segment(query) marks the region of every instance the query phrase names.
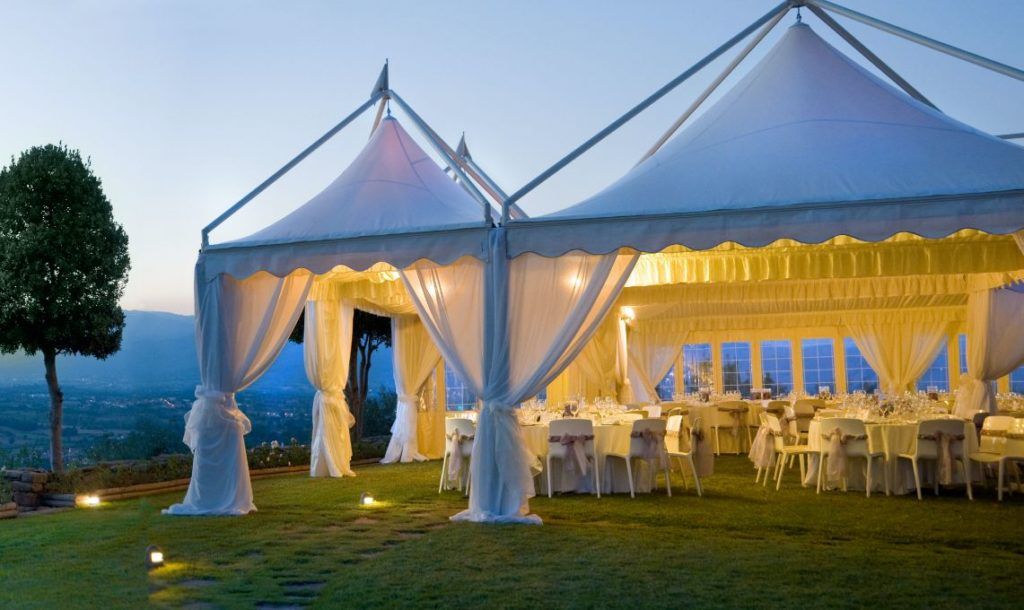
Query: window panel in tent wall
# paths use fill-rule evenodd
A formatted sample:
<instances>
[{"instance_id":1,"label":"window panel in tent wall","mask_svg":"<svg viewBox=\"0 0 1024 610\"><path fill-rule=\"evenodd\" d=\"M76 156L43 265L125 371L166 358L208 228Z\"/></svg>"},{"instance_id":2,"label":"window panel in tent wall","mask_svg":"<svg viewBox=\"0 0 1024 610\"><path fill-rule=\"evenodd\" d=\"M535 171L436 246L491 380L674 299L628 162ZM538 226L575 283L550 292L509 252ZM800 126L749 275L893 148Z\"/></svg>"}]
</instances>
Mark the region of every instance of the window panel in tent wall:
<instances>
[{"instance_id":1,"label":"window panel in tent wall","mask_svg":"<svg viewBox=\"0 0 1024 610\"><path fill-rule=\"evenodd\" d=\"M722 377L723 381L722 392L739 392L743 398L749 398L752 383L751 370L751 347L749 342L722 342L721 349Z\"/></svg>"},{"instance_id":2,"label":"window panel in tent wall","mask_svg":"<svg viewBox=\"0 0 1024 610\"><path fill-rule=\"evenodd\" d=\"M674 365L656 387L657 394L662 401L671 401L675 392L675 372L676 368Z\"/></svg>"},{"instance_id":3,"label":"window panel in tent wall","mask_svg":"<svg viewBox=\"0 0 1024 610\"><path fill-rule=\"evenodd\" d=\"M967 335L962 333L958 335L959 358L959 370L961 375L966 374L967 372Z\"/></svg>"},{"instance_id":4,"label":"window panel in tent wall","mask_svg":"<svg viewBox=\"0 0 1024 610\"><path fill-rule=\"evenodd\" d=\"M456 372L449 366L445 363L445 388L446 410L457 411L471 410L476 408L477 398Z\"/></svg>"},{"instance_id":5,"label":"window panel in tent wall","mask_svg":"<svg viewBox=\"0 0 1024 610\"><path fill-rule=\"evenodd\" d=\"M780 396L790 393L793 388L792 346L790 340L766 340L760 342L761 362L761 387L771 390L773 396Z\"/></svg>"},{"instance_id":6,"label":"window panel in tent wall","mask_svg":"<svg viewBox=\"0 0 1024 610\"><path fill-rule=\"evenodd\" d=\"M1024 394L1024 366L1022 366L1010 373L1009 378L1009 388L1012 393Z\"/></svg>"},{"instance_id":7,"label":"window panel in tent wall","mask_svg":"<svg viewBox=\"0 0 1024 610\"><path fill-rule=\"evenodd\" d=\"M916 389L920 391L925 391L930 387L936 387L940 391L946 392L950 390L949 376L948 341L943 343L933 362L917 381L916 385Z\"/></svg>"},{"instance_id":8,"label":"window panel in tent wall","mask_svg":"<svg viewBox=\"0 0 1024 610\"><path fill-rule=\"evenodd\" d=\"M686 393L696 393L702 385L712 385L714 377L714 365L712 357L712 347L710 343L697 343L683 345L684 389Z\"/></svg>"},{"instance_id":9,"label":"window panel in tent wall","mask_svg":"<svg viewBox=\"0 0 1024 610\"><path fill-rule=\"evenodd\" d=\"M880 387L877 374L862 355L856 344L852 338L847 337L843 340L846 369L847 392L853 392L862 391L870 394Z\"/></svg>"},{"instance_id":10,"label":"window panel in tent wall","mask_svg":"<svg viewBox=\"0 0 1024 610\"><path fill-rule=\"evenodd\" d=\"M806 338L801 341L801 350L804 378L804 391L809 394L817 394L821 388L826 387L832 392L836 392L834 352L834 341L830 338Z\"/></svg>"}]
</instances>

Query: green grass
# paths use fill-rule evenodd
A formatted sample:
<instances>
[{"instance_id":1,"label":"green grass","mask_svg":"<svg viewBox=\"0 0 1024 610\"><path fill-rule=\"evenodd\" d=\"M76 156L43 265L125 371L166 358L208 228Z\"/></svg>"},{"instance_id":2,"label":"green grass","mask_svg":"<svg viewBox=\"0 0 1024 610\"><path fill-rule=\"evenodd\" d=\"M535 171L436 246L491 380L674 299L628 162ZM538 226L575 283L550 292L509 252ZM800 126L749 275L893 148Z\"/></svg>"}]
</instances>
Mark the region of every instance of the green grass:
<instances>
[{"instance_id":1,"label":"green grass","mask_svg":"<svg viewBox=\"0 0 1024 610\"><path fill-rule=\"evenodd\" d=\"M909 496L863 498L863 494L834 492L819 496L797 485L795 473L780 493L754 484L752 468L746 458L721 458L701 500L690 492L669 498L660 493L631 500L628 496L535 498L530 506L546 520L543 527L452 524L446 518L466 505L458 492L436 493L439 463L361 468L357 479L313 480L300 476L255 481L257 513L243 518L173 518L160 516L159 509L179 499L181 493L112 503L104 507L0 522L0 608L135 608L142 607L243 608L283 606L336 607L426 606L431 607L512 607L789 606L1020 607L1019 574L1024 565L1024 500L1019 493L1000 505L984 490L972 504L956 489L920 502ZM154 543L164 547L169 564L149 574L143 568L144 547ZM357 507L358 495L372 489L383 505L371 508Z\"/></svg>"}]
</instances>

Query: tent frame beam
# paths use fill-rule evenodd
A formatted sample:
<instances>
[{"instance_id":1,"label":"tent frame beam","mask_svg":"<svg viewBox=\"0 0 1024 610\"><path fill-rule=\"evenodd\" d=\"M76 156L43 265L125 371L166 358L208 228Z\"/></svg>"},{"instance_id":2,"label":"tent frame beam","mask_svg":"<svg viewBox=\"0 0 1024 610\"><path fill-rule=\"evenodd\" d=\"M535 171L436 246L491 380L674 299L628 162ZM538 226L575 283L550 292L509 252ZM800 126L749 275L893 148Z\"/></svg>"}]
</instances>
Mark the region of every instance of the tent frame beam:
<instances>
[{"instance_id":1,"label":"tent frame beam","mask_svg":"<svg viewBox=\"0 0 1024 610\"><path fill-rule=\"evenodd\" d=\"M507 220L509 216L508 207L520 199L588 150L684 82L780 13L785 13L795 6L793 0L786 0L772 9L682 73L673 79L558 161L502 202L502 219Z\"/></svg>"},{"instance_id":2,"label":"tent frame beam","mask_svg":"<svg viewBox=\"0 0 1024 610\"><path fill-rule=\"evenodd\" d=\"M910 96L922 103L934 109L939 110L936 106L873 52L851 33L843 27L812 1L807 3L806 7L878 69Z\"/></svg>"},{"instance_id":3,"label":"tent frame beam","mask_svg":"<svg viewBox=\"0 0 1024 610\"><path fill-rule=\"evenodd\" d=\"M502 202L508 198L507 194L475 161L469 151L465 141L465 134L463 134L457 147L455 153L458 158L464 161L468 168L477 174L484 183L499 196L498 203ZM510 214L513 219L525 218L529 217L519 206L513 203L510 210Z\"/></svg>"}]
</instances>

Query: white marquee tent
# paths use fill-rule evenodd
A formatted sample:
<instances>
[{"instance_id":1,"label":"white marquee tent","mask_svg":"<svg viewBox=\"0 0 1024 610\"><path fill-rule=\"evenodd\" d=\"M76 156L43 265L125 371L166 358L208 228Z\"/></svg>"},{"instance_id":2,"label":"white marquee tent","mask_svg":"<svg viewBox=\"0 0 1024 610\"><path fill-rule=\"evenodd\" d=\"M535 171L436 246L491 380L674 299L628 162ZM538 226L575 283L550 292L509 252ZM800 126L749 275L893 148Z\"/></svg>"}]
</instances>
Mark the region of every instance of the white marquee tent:
<instances>
[{"instance_id":1,"label":"white marquee tent","mask_svg":"<svg viewBox=\"0 0 1024 610\"><path fill-rule=\"evenodd\" d=\"M170 514L242 514L254 509L242 439L249 426L233 397L262 374L282 347L301 312L306 311L307 373L317 389L312 474L339 476L348 473L347 411L339 386L345 378L353 306L396 316L396 385L401 395L391 460L419 458L411 432L415 397L438 357L431 344L483 402L475 435L470 506L456 520L540 522L527 510L533 484L513 408L551 384L575 361L577 367L623 379L631 366L648 392L670 352L691 332L748 332L779 325L837 324L847 327L893 390L908 385L951 324L967 325L970 336L969 372L978 387L968 401L977 406L991 400L990 380L1020 363L1022 340L1007 337L1006 320L1021 315L1018 294L1002 288L1024 277L1024 258L1010 234L1024 228L1024 149L963 125L869 74L802 25L790 29L756 68L698 120L617 183L576 206L538 219L510 218L509 209L523 191L504 199L504 222L495 227L490 207L474 188L463 160L446 155L459 182L448 179L392 118L383 120L356 161L325 191L280 221L246 239L204 247L196 267L197 331L202 381L186 426L186 441L195 453L192 481L184 502L167 509ZM361 110L389 97L403 107L443 157L450 151L385 82ZM744 32L774 25L791 5L786 2ZM640 319L627 334L616 312L632 306Z\"/></svg>"}]
</instances>

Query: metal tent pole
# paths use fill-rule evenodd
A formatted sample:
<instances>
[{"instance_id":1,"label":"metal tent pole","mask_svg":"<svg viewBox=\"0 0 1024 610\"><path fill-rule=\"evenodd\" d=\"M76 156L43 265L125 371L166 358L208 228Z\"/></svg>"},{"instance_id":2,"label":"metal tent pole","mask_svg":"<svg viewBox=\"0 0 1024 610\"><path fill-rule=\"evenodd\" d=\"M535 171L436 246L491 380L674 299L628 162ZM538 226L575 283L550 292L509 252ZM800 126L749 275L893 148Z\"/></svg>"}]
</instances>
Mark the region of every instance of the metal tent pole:
<instances>
[{"instance_id":1,"label":"metal tent pole","mask_svg":"<svg viewBox=\"0 0 1024 610\"><path fill-rule=\"evenodd\" d=\"M651 105L698 72L703 68L781 12L787 11L794 5L790 0L786 0L775 7L692 66L621 116L525 185L503 202L504 208L517 201L585 152ZM503 209L503 217L508 217L508 211Z\"/></svg>"},{"instance_id":2,"label":"metal tent pole","mask_svg":"<svg viewBox=\"0 0 1024 610\"><path fill-rule=\"evenodd\" d=\"M1003 139L1009 140L1018 139L1024 139L1024 132L1018 132L1016 133L1011 133L999 135L996 137Z\"/></svg>"},{"instance_id":3,"label":"metal tent pole","mask_svg":"<svg viewBox=\"0 0 1024 610\"><path fill-rule=\"evenodd\" d=\"M827 0L803 0L806 6L814 5L838 14L932 49L1016 79L1024 81L1024 70L1013 67L958 48L853 10L836 4Z\"/></svg>"},{"instance_id":4,"label":"metal tent pole","mask_svg":"<svg viewBox=\"0 0 1024 610\"><path fill-rule=\"evenodd\" d=\"M378 90L372 93L370 98L353 112L310 145L214 220L202 229L202 247L204 248L209 245L209 233L217 227L283 176L308 156L358 117L375 103L381 97L382 92Z\"/></svg>"},{"instance_id":5,"label":"metal tent pole","mask_svg":"<svg viewBox=\"0 0 1024 610\"><path fill-rule=\"evenodd\" d=\"M393 90L389 89L384 93L406 112L440 157L448 161L450 169L459 178L463 185L483 208L485 223L489 225L493 223L492 208L490 203L476 187L474 183L466 176L462 169L462 164L454 155L454 151L450 154L451 149L441 139L411 107Z\"/></svg>"},{"instance_id":6,"label":"metal tent pole","mask_svg":"<svg viewBox=\"0 0 1024 610\"><path fill-rule=\"evenodd\" d=\"M839 24L822 9L812 3L805 5L822 21L832 29L849 44L909 95L921 102L937 110L939 109L883 61L848 31Z\"/></svg>"},{"instance_id":7,"label":"metal tent pole","mask_svg":"<svg viewBox=\"0 0 1024 610\"><path fill-rule=\"evenodd\" d=\"M460 159L492 190L500 197L499 202L503 201L509 197L504 191L475 161L469 151L463 134L456 148L455 152L456 156ZM512 204L510 212L513 219L527 218L529 216L518 205Z\"/></svg>"},{"instance_id":8,"label":"metal tent pole","mask_svg":"<svg viewBox=\"0 0 1024 610\"><path fill-rule=\"evenodd\" d=\"M656 153L688 119L764 38L779 22L787 12L781 10L775 17L765 24L752 40L748 44L730 63L715 80L711 83L643 156L636 165L638 165Z\"/></svg>"}]
</instances>

